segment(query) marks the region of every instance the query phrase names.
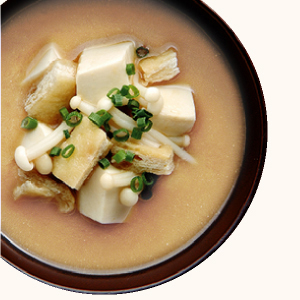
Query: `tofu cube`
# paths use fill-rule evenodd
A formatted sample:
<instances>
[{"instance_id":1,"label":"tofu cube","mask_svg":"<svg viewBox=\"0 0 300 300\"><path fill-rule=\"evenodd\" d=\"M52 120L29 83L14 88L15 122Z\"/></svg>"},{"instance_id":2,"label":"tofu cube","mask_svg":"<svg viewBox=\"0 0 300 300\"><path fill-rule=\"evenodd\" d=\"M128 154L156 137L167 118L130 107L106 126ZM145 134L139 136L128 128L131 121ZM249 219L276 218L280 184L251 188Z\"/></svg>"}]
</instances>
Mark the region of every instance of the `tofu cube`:
<instances>
[{"instance_id":1,"label":"tofu cube","mask_svg":"<svg viewBox=\"0 0 300 300\"><path fill-rule=\"evenodd\" d=\"M111 146L110 142L107 138L106 133L92 122L88 118L84 116L81 122L72 132L70 137L62 143L61 148L63 149L72 143L76 147L73 153L68 159L61 156L55 156L53 160L53 175L55 176L73 189L79 189L96 164L100 156L105 156L108 152Z\"/></svg>"},{"instance_id":2,"label":"tofu cube","mask_svg":"<svg viewBox=\"0 0 300 300\"><path fill-rule=\"evenodd\" d=\"M26 78L23 80L22 84L27 85L25 84L30 84L35 81L39 79L45 72L52 62L63 57L60 49L57 44L53 43L48 43L50 44L45 45L38 53L32 61L28 67L26 73Z\"/></svg>"},{"instance_id":3,"label":"tofu cube","mask_svg":"<svg viewBox=\"0 0 300 300\"><path fill-rule=\"evenodd\" d=\"M83 100L95 105L103 97L114 87L120 88L124 85L128 85L130 82L126 70L126 64L133 63L135 50L133 42L123 42L117 44L96 46L84 49L80 57L76 79L77 89L77 95L81 97Z\"/></svg>"},{"instance_id":4,"label":"tofu cube","mask_svg":"<svg viewBox=\"0 0 300 300\"><path fill-rule=\"evenodd\" d=\"M153 116L152 121L154 125L155 129L168 136L179 136L189 132L192 128L196 120L195 106L191 88L185 85L168 85L166 86L157 86L160 92L163 99L163 106L161 112L157 115Z\"/></svg>"},{"instance_id":5,"label":"tofu cube","mask_svg":"<svg viewBox=\"0 0 300 300\"><path fill-rule=\"evenodd\" d=\"M120 195L121 189L120 187L115 187L111 189L104 189L100 183L100 179L102 175L106 173L110 174L115 172L114 168L109 168L104 170L99 167L96 167L92 175L83 185L78 193L78 208L80 213L93 220L103 224L120 223L124 222L130 212L131 208L122 204L119 199Z\"/></svg>"}]
</instances>

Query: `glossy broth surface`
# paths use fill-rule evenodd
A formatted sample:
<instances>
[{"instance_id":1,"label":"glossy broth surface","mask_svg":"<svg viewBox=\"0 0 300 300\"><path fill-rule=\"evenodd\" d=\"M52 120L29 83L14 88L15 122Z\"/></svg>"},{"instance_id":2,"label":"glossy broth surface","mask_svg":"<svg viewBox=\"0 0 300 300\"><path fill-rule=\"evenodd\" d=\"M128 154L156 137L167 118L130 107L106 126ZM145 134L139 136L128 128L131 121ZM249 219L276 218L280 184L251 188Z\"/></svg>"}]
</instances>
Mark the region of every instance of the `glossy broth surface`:
<instances>
[{"instance_id":1,"label":"glossy broth surface","mask_svg":"<svg viewBox=\"0 0 300 300\"><path fill-rule=\"evenodd\" d=\"M190 243L218 213L226 200L237 178L243 156L245 137L245 117L239 88L233 73L221 51L195 23L172 8L159 4L155 1L52 1L43 1L24 10L2 26L2 94L1 105L2 179L1 220L2 230L13 242L26 251L42 259L69 269L100 273L115 273L137 268L157 262L175 253ZM193 87L197 119L191 134L191 144L186 150L198 160L195 166L176 158L176 168L172 175L160 177L154 189L153 197L147 201L139 201L124 224L102 225L88 219L76 212L68 215L59 213L56 203L34 199L25 199L14 201L12 194L17 182L17 167L14 161L14 151L19 144L23 134L19 124L26 115L23 107L26 92L20 88L27 67L42 46L50 42L56 42L65 52L67 58L74 59L82 44L95 40L123 34L133 36L152 48L158 48L170 43L177 47L180 74L173 83L188 83Z\"/></svg>"}]
</instances>

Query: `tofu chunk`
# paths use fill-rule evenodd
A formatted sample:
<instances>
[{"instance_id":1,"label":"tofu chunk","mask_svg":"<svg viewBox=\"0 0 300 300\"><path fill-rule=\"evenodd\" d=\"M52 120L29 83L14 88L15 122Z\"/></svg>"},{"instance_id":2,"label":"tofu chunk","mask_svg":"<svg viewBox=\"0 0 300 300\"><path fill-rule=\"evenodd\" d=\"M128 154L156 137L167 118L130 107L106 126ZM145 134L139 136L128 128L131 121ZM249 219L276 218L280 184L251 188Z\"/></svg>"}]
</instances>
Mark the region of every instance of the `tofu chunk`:
<instances>
[{"instance_id":1,"label":"tofu chunk","mask_svg":"<svg viewBox=\"0 0 300 300\"><path fill-rule=\"evenodd\" d=\"M113 167L103 170L99 167L96 167L92 175L83 185L78 193L78 208L80 213L93 220L103 224L118 223L124 222L128 215L131 209L131 208L120 203L120 198L121 187L115 187L111 189L104 189L100 183L100 179L105 173L112 174L120 172Z\"/></svg>"},{"instance_id":2,"label":"tofu chunk","mask_svg":"<svg viewBox=\"0 0 300 300\"><path fill-rule=\"evenodd\" d=\"M28 67L26 73L26 77L21 84L25 85L30 84L39 79L44 74L51 63L56 60L62 58L62 52L56 43L50 43L46 45L38 52L38 53L32 61Z\"/></svg>"},{"instance_id":3,"label":"tofu chunk","mask_svg":"<svg viewBox=\"0 0 300 300\"><path fill-rule=\"evenodd\" d=\"M134 62L134 55L135 51L133 42L124 42L116 44L96 46L84 49L80 57L76 79L77 87L77 94L84 100L92 104L96 105L98 101L108 93L111 89L116 87L119 88L130 83L126 70L126 65Z\"/></svg>"},{"instance_id":4,"label":"tofu chunk","mask_svg":"<svg viewBox=\"0 0 300 300\"><path fill-rule=\"evenodd\" d=\"M157 86L160 92L163 99L163 106L161 112L157 115L153 116L152 120L153 124L153 127L162 133L168 136L179 136L189 132L192 128L196 120L195 106L191 88L185 85L169 85L165 86Z\"/></svg>"},{"instance_id":5,"label":"tofu chunk","mask_svg":"<svg viewBox=\"0 0 300 300\"><path fill-rule=\"evenodd\" d=\"M175 77L180 71L177 65L178 64L177 55L174 49L171 48L157 56L152 56L144 59L140 61L139 66L142 72L142 75L145 85L153 84L153 83L165 81L169 80Z\"/></svg>"},{"instance_id":6,"label":"tofu chunk","mask_svg":"<svg viewBox=\"0 0 300 300\"><path fill-rule=\"evenodd\" d=\"M63 59L52 62L47 72L38 84L36 90L31 94L30 94L25 103L25 109L29 115L47 124L56 124L61 121L61 117L59 111L62 107L69 107L69 100L75 95L76 89L76 72L77 64L68 60Z\"/></svg>"},{"instance_id":7,"label":"tofu chunk","mask_svg":"<svg viewBox=\"0 0 300 300\"><path fill-rule=\"evenodd\" d=\"M110 142L107 138L106 133L92 122L88 118L84 116L80 124L74 128L69 139L65 140L60 147L63 149L72 143L76 147L73 153L68 159L61 156L62 155L54 157L53 162L53 175L55 176L73 189L79 189L96 164L100 156L105 156L108 152L111 146Z\"/></svg>"},{"instance_id":8,"label":"tofu chunk","mask_svg":"<svg viewBox=\"0 0 300 300\"><path fill-rule=\"evenodd\" d=\"M125 169L134 172L138 173L149 172L158 175L168 175L172 173L174 169L174 155L173 151L171 147L167 145L160 146L159 148L152 147L129 142L117 142L112 138L113 145L111 151L114 154L123 149L126 151L128 150L132 152L136 155L132 163L127 163L113 164L120 168Z\"/></svg>"}]
</instances>

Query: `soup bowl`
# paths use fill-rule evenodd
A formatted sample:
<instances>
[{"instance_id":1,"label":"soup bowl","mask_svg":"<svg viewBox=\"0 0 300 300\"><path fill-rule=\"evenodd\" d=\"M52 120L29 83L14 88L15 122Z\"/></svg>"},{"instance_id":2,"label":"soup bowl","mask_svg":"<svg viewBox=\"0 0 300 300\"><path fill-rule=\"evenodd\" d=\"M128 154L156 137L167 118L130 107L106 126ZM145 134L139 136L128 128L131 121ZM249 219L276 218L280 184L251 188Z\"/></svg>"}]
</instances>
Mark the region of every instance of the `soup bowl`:
<instances>
[{"instance_id":1,"label":"soup bowl","mask_svg":"<svg viewBox=\"0 0 300 300\"><path fill-rule=\"evenodd\" d=\"M185 68L183 58L181 67L184 79L191 79L193 88L199 84L200 88L195 87L195 95L206 88L212 91L195 98L197 117L196 124L191 133L191 154L203 156L203 164L193 168L191 172L184 172L181 162L174 176L177 186L175 190L173 183L166 182L167 188L163 188L162 180L154 187L155 197L169 204L172 198L177 206L185 200L185 222L190 218L193 224L199 222L187 239L183 236L185 232L174 229L174 224L180 223L180 213L174 221L165 211L169 209L167 205L144 202L139 206L140 211L145 223L140 231L136 231L139 237L131 237L132 243L127 246L141 247L141 251L135 254L123 253L132 262L127 264L122 261L114 264L114 259L105 258L97 265L91 257L94 252L88 252L93 244L83 244L83 234L74 247L83 255L78 257L66 255L60 260L49 254L44 255L45 247L30 248L33 240L28 244L15 238L23 231L41 243L41 232L19 227L11 230L15 214L10 212L11 206L6 193L2 193L2 212L1 253L4 260L21 271L37 279L54 286L79 292L92 293L124 293L149 288L172 280L199 265L221 246L239 224L253 199L262 174L266 152L267 140L267 118L262 89L254 67L249 56L241 43L234 33L222 19L204 3L198 0L174 1L151 1L150 13L146 13L135 20L138 27L144 19L150 22L141 29L134 28L132 18L129 28L122 29L117 21L111 22L103 16L103 21L96 20L91 11L93 5L98 9L107 5L106 1L22 1L8 0L2 4L2 25L3 39L8 42L7 35L16 22L23 29L33 47L24 50L35 52L37 48L48 41L61 43L64 50L69 51L91 40L99 38L94 27L102 23L107 28L101 36L125 34L134 35L149 44L154 43L156 48L164 42L174 43L178 49L178 59L188 55L194 59L186 60L189 68ZM237 160L231 168L232 180L227 184L216 210L211 209L201 197L201 189L193 185L194 192L179 192L189 182L183 178L188 173L202 181L201 188L205 194L204 186L210 182L209 188L221 186L227 175L219 175L221 164L238 156ZM67 216L69 224L78 220L89 224L81 230L91 229L108 238L112 234L120 235L120 244L126 244L123 237L143 221L133 215L124 226L96 224L73 215ZM2 79L2 89L5 91L2 98L2 149L7 152L11 145L7 142L5 119L6 110L14 101L21 103L21 99L11 100L7 95L11 89L6 86L12 81ZM221 138L212 136L218 131L222 136L223 128L229 132L237 130L242 139L238 142L231 141L230 152L223 151L219 143L225 143ZM18 207L18 213L23 224L40 212L32 209L36 203L32 200L29 208ZM64 35L57 34L57 26L51 31L49 26L51 18L65 28L73 37L69 42L65 42ZM75 5L74 11L83 29L76 29L75 33L70 33L76 19L61 20L63 13L71 11ZM16 176L7 181L2 173L2 191L7 189L11 192ZM11 50L15 58L21 61L24 51L21 44ZM64 239L53 232L52 244L64 245ZM214 149L220 147L219 151L213 153L204 145L206 140L212 142ZM204 215L199 214L195 207L200 210L207 205L207 220L203 221ZM151 240L151 247L143 254L145 250L140 244L146 240ZM172 250L168 250L167 238L172 235L174 243ZM201 70L190 67L203 59L203 66ZM36 34L32 34L32 29L40 22L44 23ZM164 212L156 218L151 215L151 209ZM31 23L29 18L31 9L38 17ZM160 7L161 15L151 14L151 9L155 12L156 6ZM160 25L150 24L151 18L159 24L165 24L164 28L158 29ZM203 173L207 171L212 172L212 179L207 179ZM216 75L222 69L229 79ZM116 0L110 2L121 6L126 1ZM8 51L3 51L2 62L7 60ZM202 137L202 131L207 131L211 125L214 129ZM226 108L226 116L222 113L217 119L218 109L222 111ZM164 251L160 250L161 246L159 240L164 239ZM77 9L84 2L86 11ZM182 35L186 35L187 44L185 47ZM140 32L146 28L150 31L144 35ZM202 99L211 97L211 102L207 103ZM54 11L59 15L56 20L52 15ZM207 83L198 83L198 77L204 82L206 77ZM179 34L175 25L184 30ZM71 261L76 258L79 262L72 265ZM186 207L196 205L191 211ZM164 22L171 21L170 28ZM91 34L82 32L90 29ZM98 238L93 236L90 243ZM167 21L162 21L165 13ZM167 234L162 234L162 226ZM3 158L2 166L7 162ZM183 240L182 245L177 240ZM177 191L180 196L176 198ZM224 107L224 101L228 101Z\"/></svg>"}]
</instances>

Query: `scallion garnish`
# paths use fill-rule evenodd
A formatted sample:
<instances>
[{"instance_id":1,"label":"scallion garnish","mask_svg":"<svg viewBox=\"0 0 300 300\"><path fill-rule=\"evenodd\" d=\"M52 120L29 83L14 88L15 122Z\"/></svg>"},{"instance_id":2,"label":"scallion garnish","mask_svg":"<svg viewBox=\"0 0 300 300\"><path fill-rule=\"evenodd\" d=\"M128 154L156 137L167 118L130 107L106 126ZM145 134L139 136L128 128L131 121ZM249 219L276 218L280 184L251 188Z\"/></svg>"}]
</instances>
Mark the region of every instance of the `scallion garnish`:
<instances>
[{"instance_id":1,"label":"scallion garnish","mask_svg":"<svg viewBox=\"0 0 300 300\"><path fill-rule=\"evenodd\" d=\"M21 128L28 129L33 129L37 127L38 123L39 122L35 119L31 117L28 116L24 118L21 123Z\"/></svg>"},{"instance_id":2,"label":"scallion garnish","mask_svg":"<svg viewBox=\"0 0 300 300\"><path fill-rule=\"evenodd\" d=\"M141 46L136 49L136 53L139 58L142 58L148 55L149 51L149 49L142 46Z\"/></svg>"},{"instance_id":3,"label":"scallion garnish","mask_svg":"<svg viewBox=\"0 0 300 300\"><path fill-rule=\"evenodd\" d=\"M129 90L127 96L126 94L126 98L131 99L135 98L139 96L139 90L133 85L129 85Z\"/></svg>"},{"instance_id":4,"label":"scallion garnish","mask_svg":"<svg viewBox=\"0 0 300 300\"><path fill-rule=\"evenodd\" d=\"M111 99L112 99L113 95L120 93L120 90L117 88L112 88L107 94L106 96Z\"/></svg>"},{"instance_id":5,"label":"scallion garnish","mask_svg":"<svg viewBox=\"0 0 300 300\"><path fill-rule=\"evenodd\" d=\"M57 156L59 156L61 151L61 148L55 146L55 147L52 148L49 155L52 157Z\"/></svg>"},{"instance_id":6,"label":"scallion garnish","mask_svg":"<svg viewBox=\"0 0 300 300\"><path fill-rule=\"evenodd\" d=\"M123 106L123 96L120 94L114 94L111 99L115 107L116 106Z\"/></svg>"},{"instance_id":7,"label":"scallion garnish","mask_svg":"<svg viewBox=\"0 0 300 300\"><path fill-rule=\"evenodd\" d=\"M112 117L113 116L104 109L101 110L96 112L96 114L98 114L101 118L103 122L108 122Z\"/></svg>"},{"instance_id":8,"label":"scallion garnish","mask_svg":"<svg viewBox=\"0 0 300 300\"><path fill-rule=\"evenodd\" d=\"M122 96L126 96L129 92L129 86L127 85L123 85L120 91L120 92Z\"/></svg>"},{"instance_id":9,"label":"scallion garnish","mask_svg":"<svg viewBox=\"0 0 300 300\"><path fill-rule=\"evenodd\" d=\"M113 136L116 141L119 142L124 142L128 140L130 135L129 134L128 130L124 128L120 128L122 129L119 129L113 132Z\"/></svg>"},{"instance_id":10,"label":"scallion garnish","mask_svg":"<svg viewBox=\"0 0 300 300\"><path fill-rule=\"evenodd\" d=\"M131 137L135 139L140 140L142 136L142 132L143 133L141 129L142 128L134 127L131 134Z\"/></svg>"},{"instance_id":11,"label":"scallion garnish","mask_svg":"<svg viewBox=\"0 0 300 300\"><path fill-rule=\"evenodd\" d=\"M141 131L143 132L147 132L152 128L153 122L151 120L147 119L146 124L145 126L141 127Z\"/></svg>"},{"instance_id":12,"label":"scallion garnish","mask_svg":"<svg viewBox=\"0 0 300 300\"><path fill-rule=\"evenodd\" d=\"M110 163L108 159L107 158L103 158L98 161L99 166L103 169L107 169L105 168L109 167Z\"/></svg>"},{"instance_id":13,"label":"scallion garnish","mask_svg":"<svg viewBox=\"0 0 300 300\"><path fill-rule=\"evenodd\" d=\"M134 99L130 99L128 102L127 106L132 110L139 109L140 104L139 103L139 102Z\"/></svg>"},{"instance_id":14,"label":"scallion garnish","mask_svg":"<svg viewBox=\"0 0 300 300\"><path fill-rule=\"evenodd\" d=\"M132 163L135 156L135 154L133 152L129 151L127 151L126 154L125 161Z\"/></svg>"},{"instance_id":15,"label":"scallion garnish","mask_svg":"<svg viewBox=\"0 0 300 300\"><path fill-rule=\"evenodd\" d=\"M102 125L101 119L100 115L99 115L96 113L92 112L89 116L90 117L88 117L90 121L91 121L96 125L99 127L103 126Z\"/></svg>"},{"instance_id":16,"label":"scallion garnish","mask_svg":"<svg viewBox=\"0 0 300 300\"><path fill-rule=\"evenodd\" d=\"M65 119L65 123L66 122L68 126L73 127L74 127L80 124L82 120L83 116L82 114L76 111L72 111L74 112L69 113Z\"/></svg>"},{"instance_id":17,"label":"scallion garnish","mask_svg":"<svg viewBox=\"0 0 300 300\"><path fill-rule=\"evenodd\" d=\"M64 107L59 110L61 117L62 115L63 120L67 120L66 119L69 114L69 112L67 108L65 107Z\"/></svg>"},{"instance_id":18,"label":"scallion garnish","mask_svg":"<svg viewBox=\"0 0 300 300\"><path fill-rule=\"evenodd\" d=\"M118 163L120 163L126 159L126 154L125 150L120 150L111 158L114 160Z\"/></svg>"},{"instance_id":19,"label":"scallion garnish","mask_svg":"<svg viewBox=\"0 0 300 300\"><path fill-rule=\"evenodd\" d=\"M143 181L143 180L141 176L134 176L136 177L132 178L130 186L132 191L136 193L140 192L140 190L141 192L144 186Z\"/></svg>"},{"instance_id":20,"label":"scallion garnish","mask_svg":"<svg viewBox=\"0 0 300 300\"><path fill-rule=\"evenodd\" d=\"M69 158L73 153L75 149L75 146L73 144L69 144L71 145L66 146L61 152L62 157L67 158Z\"/></svg>"},{"instance_id":21,"label":"scallion garnish","mask_svg":"<svg viewBox=\"0 0 300 300\"><path fill-rule=\"evenodd\" d=\"M135 73L135 67L134 63L129 63L131 64L127 64L126 67L126 71L127 75L134 75Z\"/></svg>"},{"instance_id":22,"label":"scallion garnish","mask_svg":"<svg viewBox=\"0 0 300 300\"><path fill-rule=\"evenodd\" d=\"M145 117L149 119L149 118L153 117L153 114L146 110L142 108L143 109L137 109L133 110L133 118L136 122L138 118L142 118Z\"/></svg>"},{"instance_id":23,"label":"scallion garnish","mask_svg":"<svg viewBox=\"0 0 300 300\"><path fill-rule=\"evenodd\" d=\"M151 173L145 172L142 173L142 178L145 185L149 186L153 184L154 182L154 178Z\"/></svg>"},{"instance_id":24,"label":"scallion garnish","mask_svg":"<svg viewBox=\"0 0 300 300\"><path fill-rule=\"evenodd\" d=\"M63 131L66 139L70 138L70 134L68 130L67 129Z\"/></svg>"}]
</instances>

